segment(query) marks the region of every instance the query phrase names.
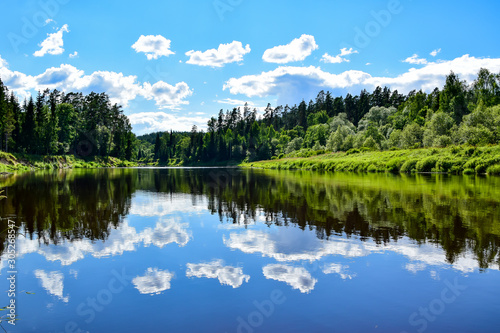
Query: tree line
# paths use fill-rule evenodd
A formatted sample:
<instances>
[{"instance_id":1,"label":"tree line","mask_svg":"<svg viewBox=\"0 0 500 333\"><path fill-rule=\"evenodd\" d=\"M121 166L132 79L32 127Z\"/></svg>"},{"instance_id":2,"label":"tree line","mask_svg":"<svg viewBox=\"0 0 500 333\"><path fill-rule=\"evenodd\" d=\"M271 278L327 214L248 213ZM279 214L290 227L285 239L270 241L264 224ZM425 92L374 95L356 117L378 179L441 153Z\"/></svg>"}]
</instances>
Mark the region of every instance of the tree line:
<instances>
[{"instance_id":1,"label":"tree line","mask_svg":"<svg viewBox=\"0 0 500 333\"><path fill-rule=\"evenodd\" d=\"M136 139L128 118L124 115L121 106L111 103L107 94L93 92L87 95L80 93L64 93L57 90L38 92L36 98L28 97L21 105L13 92L10 92L0 79L0 146L2 151L17 153L41 155L60 155L73 154L80 157L111 156L126 160L132 160L136 158Z\"/></svg>"},{"instance_id":2,"label":"tree line","mask_svg":"<svg viewBox=\"0 0 500 333\"><path fill-rule=\"evenodd\" d=\"M206 163L232 160L237 161L245 160L250 161L269 159L285 156L306 156L313 153L345 151L352 149L373 150L406 149L424 147L443 147L463 144L476 145L498 144L500 140L500 74L495 74L486 69L481 69L475 81L469 85L452 72L447 76L443 89L436 88L430 93L414 90L405 95L385 87L378 87L371 93L364 89L358 94L335 97L329 92L320 91L315 99L307 103L303 100L299 105L271 107L269 103L264 112L263 117L259 117L256 109L247 106L219 112L218 117L213 117L207 122L207 132L199 131L194 125L191 132L159 132L139 137L138 158L147 161L157 161L162 164L193 163Z\"/></svg>"},{"instance_id":3,"label":"tree line","mask_svg":"<svg viewBox=\"0 0 500 333\"><path fill-rule=\"evenodd\" d=\"M6 88L0 80L0 148L10 152L43 155L111 156L126 160L165 165L224 163L228 161L252 161L291 156L306 156L323 152L358 150L382 150L427 147L443 147L462 144L477 145L499 144L500 140L500 75L481 68L476 79L470 85L452 72L448 75L443 89L436 88L430 93L414 90L405 95L386 87L377 87L371 93L364 89L357 95L334 96L329 92L320 91L314 100L302 101L299 105L266 107L262 116L248 105L220 112L208 121L206 132L194 126L190 132L161 132L135 137L128 119L119 105L112 104L105 93L64 93L56 90L39 92L35 99L31 97L20 104L15 95Z\"/></svg>"}]
</instances>

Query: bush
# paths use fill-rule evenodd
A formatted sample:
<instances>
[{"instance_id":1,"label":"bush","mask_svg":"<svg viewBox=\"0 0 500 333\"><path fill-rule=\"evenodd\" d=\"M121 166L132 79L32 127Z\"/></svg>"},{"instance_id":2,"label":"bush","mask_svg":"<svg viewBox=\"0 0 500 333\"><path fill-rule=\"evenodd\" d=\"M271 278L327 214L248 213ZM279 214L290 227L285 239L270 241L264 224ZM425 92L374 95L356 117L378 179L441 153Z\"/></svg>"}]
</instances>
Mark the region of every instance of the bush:
<instances>
[{"instance_id":1,"label":"bush","mask_svg":"<svg viewBox=\"0 0 500 333\"><path fill-rule=\"evenodd\" d=\"M403 160L399 158L393 158L386 163L386 170L389 172L394 173L398 173L400 170L402 163L403 165Z\"/></svg>"},{"instance_id":2,"label":"bush","mask_svg":"<svg viewBox=\"0 0 500 333\"><path fill-rule=\"evenodd\" d=\"M349 149L346 153L346 155L348 155L360 153L360 150L356 148L351 148L353 149Z\"/></svg>"},{"instance_id":3,"label":"bush","mask_svg":"<svg viewBox=\"0 0 500 333\"><path fill-rule=\"evenodd\" d=\"M416 165L416 171L419 172L428 172L435 171L432 169L434 169L436 165L437 159L435 156L430 156L426 158L417 162Z\"/></svg>"},{"instance_id":4,"label":"bush","mask_svg":"<svg viewBox=\"0 0 500 333\"><path fill-rule=\"evenodd\" d=\"M468 175L475 174L475 170L470 168L466 168L463 172L464 175Z\"/></svg>"},{"instance_id":5,"label":"bush","mask_svg":"<svg viewBox=\"0 0 500 333\"><path fill-rule=\"evenodd\" d=\"M417 159L410 159L403 163L403 164L401 167L400 172L403 173L410 173L414 171L415 171L415 167L418 161Z\"/></svg>"},{"instance_id":6,"label":"bush","mask_svg":"<svg viewBox=\"0 0 500 333\"><path fill-rule=\"evenodd\" d=\"M490 175L500 175L500 164L494 164L496 165L492 165L487 168L486 173Z\"/></svg>"}]
</instances>

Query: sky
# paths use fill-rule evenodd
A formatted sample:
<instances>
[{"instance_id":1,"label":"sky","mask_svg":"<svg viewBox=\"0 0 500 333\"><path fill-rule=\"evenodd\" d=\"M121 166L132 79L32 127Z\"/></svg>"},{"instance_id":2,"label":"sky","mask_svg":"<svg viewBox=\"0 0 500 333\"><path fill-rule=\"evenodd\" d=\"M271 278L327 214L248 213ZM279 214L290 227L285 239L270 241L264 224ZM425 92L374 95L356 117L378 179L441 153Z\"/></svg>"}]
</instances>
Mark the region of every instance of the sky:
<instances>
[{"instance_id":1,"label":"sky","mask_svg":"<svg viewBox=\"0 0 500 333\"><path fill-rule=\"evenodd\" d=\"M387 86L402 93L421 89L428 92L443 86L446 75L453 71L462 79L472 83L481 67L500 73L500 52L497 17L500 12L500 1L362 0L355 1L315 0L308 1L282 0L238 0L144 1L9 0L4 1L0 15L0 78L22 101L27 97L47 88L68 92L106 92L113 103L121 104L137 135L168 130L190 130L193 124L205 129L208 119L223 110L248 104L261 112L268 105L294 105L314 98L320 90L329 91L335 96L343 96L347 93L358 94L363 89L371 91L377 86Z\"/></svg>"}]
</instances>

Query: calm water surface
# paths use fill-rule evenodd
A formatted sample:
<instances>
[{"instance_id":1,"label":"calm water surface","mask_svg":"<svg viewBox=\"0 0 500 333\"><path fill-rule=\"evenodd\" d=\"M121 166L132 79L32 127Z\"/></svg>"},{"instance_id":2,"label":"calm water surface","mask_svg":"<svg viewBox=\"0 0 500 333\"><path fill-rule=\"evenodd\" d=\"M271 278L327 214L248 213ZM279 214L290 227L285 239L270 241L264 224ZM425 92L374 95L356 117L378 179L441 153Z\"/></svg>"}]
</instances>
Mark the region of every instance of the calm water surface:
<instances>
[{"instance_id":1,"label":"calm water surface","mask_svg":"<svg viewBox=\"0 0 500 333\"><path fill-rule=\"evenodd\" d=\"M41 172L0 178L0 188L4 188L7 199L0 201L1 230L7 229L9 219L19 227L16 240L16 309L19 319L15 327L3 321L1 326L12 332L424 332L498 332L500 325L500 178L433 175L398 176L386 175L326 174L310 172L258 171L231 169L107 169L109 170ZM7 233L1 233L0 289L9 290ZM8 305L11 298L4 291L0 296L1 306Z\"/></svg>"}]
</instances>

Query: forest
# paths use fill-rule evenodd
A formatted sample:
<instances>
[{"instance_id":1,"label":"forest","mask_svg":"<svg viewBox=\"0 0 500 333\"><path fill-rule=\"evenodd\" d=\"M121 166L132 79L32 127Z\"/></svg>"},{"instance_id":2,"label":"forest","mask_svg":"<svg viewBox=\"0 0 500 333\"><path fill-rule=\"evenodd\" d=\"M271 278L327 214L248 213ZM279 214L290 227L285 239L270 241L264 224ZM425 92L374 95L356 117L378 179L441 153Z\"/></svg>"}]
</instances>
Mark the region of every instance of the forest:
<instances>
[{"instance_id":1,"label":"forest","mask_svg":"<svg viewBox=\"0 0 500 333\"><path fill-rule=\"evenodd\" d=\"M57 90L39 92L35 99L31 97L20 104L13 92L9 92L0 79L0 146L2 151L21 154L36 155L72 155L83 158L90 158L96 156L110 156L126 160L135 160L136 139L128 118L123 113L121 106L115 104L111 105L108 95L104 93L91 93L87 96L80 93L64 93Z\"/></svg>"},{"instance_id":2,"label":"forest","mask_svg":"<svg viewBox=\"0 0 500 333\"><path fill-rule=\"evenodd\" d=\"M298 106L267 106L262 117L258 117L257 110L245 105L242 110L238 108L219 112L218 117L212 117L207 123L207 132L200 131L194 126L190 133L165 132L139 136L138 159L174 165L181 164L213 163L217 161L256 161L286 157L305 157L322 153L356 150L367 151L406 149L426 147L445 147L455 145L483 146L500 143L500 75L481 68L475 81L469 84L452 72L446 78L446 82L442 90L436 88L430 93L414 90L405 95L387 88L378 87L371 93L363 89L359 95L334 96L329 92L320 91L315 100L307 103L303 100Z\"/></svg>"},{"instance_id":3,"label":"forest","mask_svg":"<svg viewBox=\"0 0 500 333\"><path fill-rule=\"evenodd\" d=\"M463 145L478 146L497 145L500 141L500 75L482 68L473 82L469 84L452 72L447 76L444 87L435 89L430 93L414 90L405 95L385 87L378 87L371 93L364 89L357 95L334 96L329 92L320 91L315 99L292 106L266 106L262 117L247 104L243 107L225 111L221 109L217 117L208 120L206 132L194 126L190 132L158 132L136 137L120 105L112 105L107 94L62 93L56 90L39 92L35 99L31 98L19 103L15 95L6 88L0 80L0 150L21 154L46 155L73 155L84 158L109 156L142 164L165 165L204 165L248 162L289 157L305 157L329 152L393 150Z\"/></svg>"}]
</instances>

